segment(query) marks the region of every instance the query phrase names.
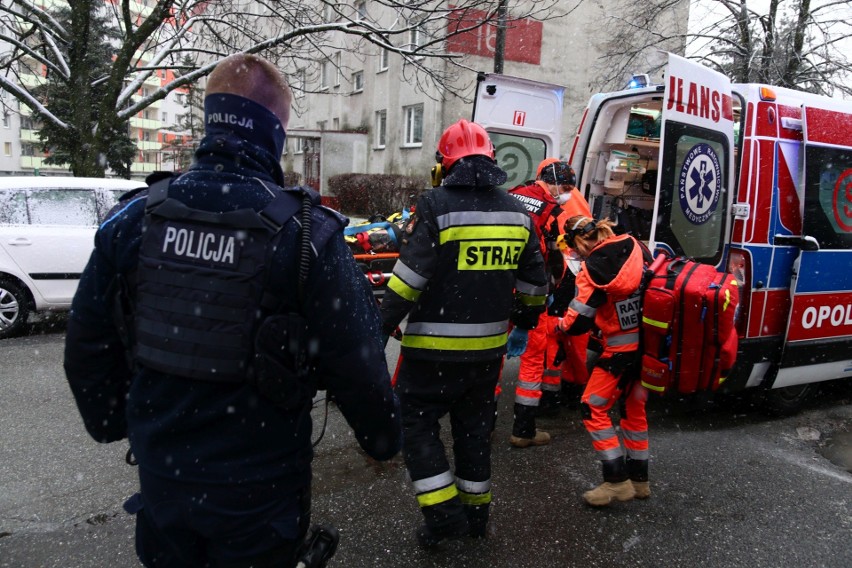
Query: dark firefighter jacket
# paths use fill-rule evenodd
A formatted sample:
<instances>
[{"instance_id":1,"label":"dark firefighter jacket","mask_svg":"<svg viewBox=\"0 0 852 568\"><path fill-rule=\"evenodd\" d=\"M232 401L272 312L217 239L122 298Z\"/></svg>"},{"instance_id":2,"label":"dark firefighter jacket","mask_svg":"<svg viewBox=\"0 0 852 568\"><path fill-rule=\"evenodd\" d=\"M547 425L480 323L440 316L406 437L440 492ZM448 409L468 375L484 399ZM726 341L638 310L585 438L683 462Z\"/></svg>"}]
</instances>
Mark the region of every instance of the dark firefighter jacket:
<instances>
[{"instance_id":1,"label":"dark firefighter jacket","mask_svg":"<svg viewBox=\"0 0 852 568\"><path fill-rule=\"evenodd\" d=\"M475 156L460 160L453 167L442 185L423 194L416 205L416 219L410 234L406 235L382 304L382 313L385 332L393 331L408 313L408 321L402 340L402 351L405 357L454 361L479 361L502 357L506 350L507 331L510 320L520 328L532 330L544 308L547 286L539 241L528 214L520 202L496 187L506 174L485 157Z\"/></svg>"},{"instance_id":2,"label":"dark firefighter jacket","mask_svg":"<svg viewBox=\"0 0 852 568\"><path fill-rule=\"evenodd\" d=\"M150 474L189 483L216 484L273 483L298 491L310 483L312 451L310 407L286 411L272 404L250 384L220 383L189 379L141 367L136 372L129 369L112 314L111 287L117 274L127 274L137 266L145 199L144 195L128 202L98 229L92 256L82 276L73 303L66 337L65 372L87 429L93 438L104 443L128 437L139 466ZM315 249L302 304L309 344L320 354L315 374L351 425L362 448L376 459L389 459L401 446L400 405L391 389L381 338L381 323L375 301L341 234L345 220L326 208L315 206L312 210L312 239ZM269 144L253 143L231 134L205 136L196 154L196 163L169 187L169 195L193 208L219 212L248 208L258 211L269 203L283 176ZM297 297L298 223L293 217L283 225L283 243L293 243L270 251L268 259L269 285L282 296Z\"/></svg>"}]
</instances>

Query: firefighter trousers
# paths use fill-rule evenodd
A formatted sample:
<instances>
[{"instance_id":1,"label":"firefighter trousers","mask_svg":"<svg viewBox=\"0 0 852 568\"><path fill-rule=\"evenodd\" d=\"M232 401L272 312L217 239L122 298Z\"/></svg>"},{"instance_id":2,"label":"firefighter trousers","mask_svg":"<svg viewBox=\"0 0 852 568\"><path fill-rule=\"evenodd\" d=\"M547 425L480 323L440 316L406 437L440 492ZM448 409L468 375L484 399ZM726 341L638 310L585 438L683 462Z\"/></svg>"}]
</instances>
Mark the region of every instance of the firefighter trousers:
<instances>
[{"instance_id":1,"label":"firefighter trousers","mask_svg":"<svg viewBox=\"0 0 852 568\"><path fill-rule=\"evenodd\" d=\"M427 525L437 534L460 534L484 529L491 500L491 454L490 439L496 406L495 392L502 364L502 359L480 362L449 362L418 360L405 357L400 367L396 389L400 399L404 437L403 454L417 499ZM449 413L455 470L451 470L440 434L440 419Z\"/></svg>"}]
</instances>

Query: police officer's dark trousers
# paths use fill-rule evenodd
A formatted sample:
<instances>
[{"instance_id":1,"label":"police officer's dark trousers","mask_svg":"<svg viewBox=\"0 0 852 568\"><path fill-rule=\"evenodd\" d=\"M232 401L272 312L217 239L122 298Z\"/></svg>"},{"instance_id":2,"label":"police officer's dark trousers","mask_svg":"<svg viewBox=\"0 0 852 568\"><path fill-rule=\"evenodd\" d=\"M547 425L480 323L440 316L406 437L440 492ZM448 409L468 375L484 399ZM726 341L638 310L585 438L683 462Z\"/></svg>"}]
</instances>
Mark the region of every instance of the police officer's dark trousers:
<instances>
[{"instance_id":1,"label":"police officer's dark trousers","mask_svg":"<svg viewBox=\"0 0 852 568\"><path fill-rule=\"evenodd\" d=\"M145 566L171 568L266 568L295 566L297 553L310 524L310 488L295 492L268 484L233 486L201 485L157 478L139 469L142 492L135 495L125 504L126 511L136 514L136 552Z\"/></svg>"},{"instance_id":2,"label":"police officer's dark trousers","mask_svg":"<svg viewBox=\"0 0 852 568\"><path fill-rule=\"evenodd\" d=\"M441 362L412 359L405 356L400 368L397 390L401 403L404 443L403 454L426 525L439 538L465 535L484 536L491 502L490 439L496 404L494 393L501 369L501 360L477 362ZM451 470L440 435L440 419L449 413L450 417L455 471Z\"/></svg>"}]
</instances>

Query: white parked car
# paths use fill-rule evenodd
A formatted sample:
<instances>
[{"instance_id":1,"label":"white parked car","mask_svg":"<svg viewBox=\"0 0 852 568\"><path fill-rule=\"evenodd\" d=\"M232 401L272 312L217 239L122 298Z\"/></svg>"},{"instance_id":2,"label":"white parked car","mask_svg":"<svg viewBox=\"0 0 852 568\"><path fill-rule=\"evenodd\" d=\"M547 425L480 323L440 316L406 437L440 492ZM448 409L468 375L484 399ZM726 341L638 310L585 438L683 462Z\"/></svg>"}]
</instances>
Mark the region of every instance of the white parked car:
<instances>
[{"instance_id":1,"label":"white parked car","mask_svg":"<svg viewBox=\"0 0 852 568\"><path fill-rule=\"evenodd\" d=\"M0 177L0 339L21 333L31 313L49 310L68 310L83 270L93 249L93 238L99 223L125 192L145 186L144 182L119 179L60 177L34 177Z\"/></svg>"}]
</instances>

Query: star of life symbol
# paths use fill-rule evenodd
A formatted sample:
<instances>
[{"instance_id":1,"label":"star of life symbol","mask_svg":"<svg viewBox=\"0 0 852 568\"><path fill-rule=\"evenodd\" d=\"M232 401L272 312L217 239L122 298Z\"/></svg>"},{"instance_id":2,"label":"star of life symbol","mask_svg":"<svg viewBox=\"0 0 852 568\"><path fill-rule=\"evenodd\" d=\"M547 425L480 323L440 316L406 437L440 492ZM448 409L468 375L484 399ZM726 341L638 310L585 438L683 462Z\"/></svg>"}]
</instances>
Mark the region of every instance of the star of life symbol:
<instances>
[{"instance_id":1,"label":"star of life symbol","mask_svg":"<svg viewBox=\"0 0 852 568\"><path fill-rule=\"evenodd\" d=\"M688 151L683 163L679 179L679 199L684 215L692 224L699 225L704 223L711 218L717 207L721 191L721 170L718 156L711 146L705 143L698 143Z\"/></svg>"}]
</instances>

